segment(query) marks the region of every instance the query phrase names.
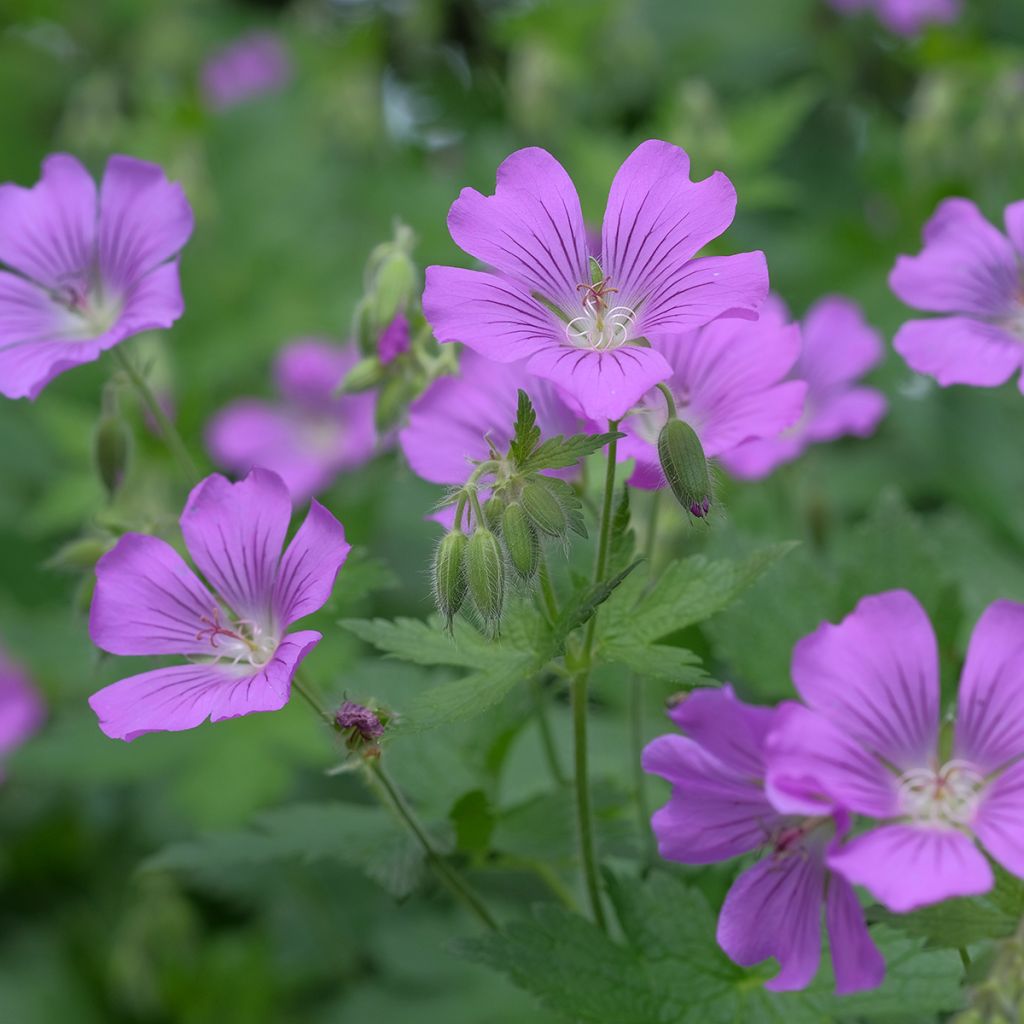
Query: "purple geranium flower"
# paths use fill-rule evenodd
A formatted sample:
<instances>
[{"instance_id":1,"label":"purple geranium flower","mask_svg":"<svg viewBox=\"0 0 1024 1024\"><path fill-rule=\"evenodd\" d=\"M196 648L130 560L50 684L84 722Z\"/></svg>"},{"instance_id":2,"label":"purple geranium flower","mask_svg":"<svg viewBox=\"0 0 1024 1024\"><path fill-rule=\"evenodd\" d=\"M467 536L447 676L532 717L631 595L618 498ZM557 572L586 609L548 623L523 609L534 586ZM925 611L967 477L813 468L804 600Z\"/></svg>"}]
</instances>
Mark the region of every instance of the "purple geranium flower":
<instances>
[{"instance_id":1,"label":"purple geranium flower","mask_svg":"<svg viewBox=\"0 0 1024 1024\"><path fill-rule=\"evenodd\" d=\"M877 987L884 977L884 962L869 935L859 903L849 883L827 870L826 859L847 828L843 817L820 807L815 814L780 814L769 801L763 785L766 742L779 713L741 702L727 685L720 690L697 690L670 711L670 717L687 735L664 735L649 743L642 756L645 770L666 778L673 786L671 801L653 815L652 822L662 857L688 864L703 864L729 859L759 849L767 855L741 873L726 896L718 926L718 943L735 962L748 967L774 956L781 970L765 987L778 991L805 988L817 973L821 950L821 920L823 903L837 990L840 994Z\"/></svg>"},{"instance_id":2,"label":"purple geranium flower","mask_svg":"<svg viewBox=\"0 0 1024 1024\"><path fill-rule=\"evenodd\" d=\"M273 471L285 481L296 504L301 504L330 485L339 472L361 466L373 456L378 442L374 419L375 393L336 396L339 383L360 357L354 346L341 347L318 339L302 339L287 345L279 355L274 368L275 383L283 401L276 403L247 398L231 404L216 415L207 429L207 444L214 460L227 469L243 474L257 465Z\"/></svg>"},{"instance_id":3,"label":"purple geranium flower","mask_svg":"<svg viewBox=\"0 0 1024 1024\"><path fill-rule=\"evenodd\" d=\"M191 234L194 218L180 185L168 182L160 166L120 155L109 158L98 194L95 182L76 158L59 153L44 160L41 180L29 190L12 184L0 185L0 393L10 398L35 398L50 381L70 368L96 360L102 352L130 336L153 329L170 327L183 311L176 256Z\"/></svg>"},{"instance_id":4,"label":"purple geranium flower","mask_svg":"<svg viewBox=\"0 0 1024 1024\"><path fill-rule=\"evenodd\" d=\"M672 368L657 348L647 347L642 338L657 345L664 335L692 329L726 314L751 318L768 292L767 270L762 252L694 259L695 254L728 227L735 213L736 190L720 171L700 183L690 181L688 154L669 143L651 140L638 147L620 168L612 185L603 224L601 260L591 261L579 199L569 175L549 153L536 147L515 152L500 165L493 197L465 188L447 218L452 237L463 250L494 268L495 273L436 266L427 269L423 308L440 342L459 341L501 363L526 360L527 371L555 382L577 401L587 417L600 421L620 419L650 387L671 375Z\"/></svg>"},{"instance_id":5,"label":"purple geranium flower","mask_svg":"<svg viewBox=\"0 0 1024 1024\"><path fill-rule=\"evenodd\" d=\"M809 308L802 325L802 351L789 376L807 383L807 391L803 415L794 425L777 436L749 442L725 453L723 463L732 474L743 479L760 479L781 464L797 458L811 444L832 441L847 435L866 437L872 433L888 408L885 397L877 390L857 385L858 380L882 358L883 346L879 334L865 320L857 304L841 296L826 296ZM776 298L772 304L782 306Z\"/></svg>"},{"instance_id":6,"label":"purple geranium flower","mask_svg":"<svg viewBox=\"0 0 1024 1024\"><path fill-rule=\"evenodd\" d=\"M790 707L769 743L769 790L778 806L797 812L820 812L827 805L888 822L856 837L829 855L828 866L854 884L861 884L892 911L903 912L952 897L982 894L993 886L993 873L975 838L1008 870L1024 877L1024 635L1024 605L1000 600L989 606L974 629L961 679L952 749L948 754L940 748L939 668L936 638L926 613L910 592L892 591L864 598L838 626L826 623L795 647L792 668L795 685L809 708Z\"/></svg>"},{"instance_id":7,"label":"purple geranium flower","mask_svg":"<svg viewBox=\"0 0 1024 1024\"><path fill-rule=\"evenodd\" d=\"M842 13L852 13L867 10L874 11L879 20L892 32L909 37L917 35L928 23L950 23L960 15L960 0L830 0L832 6Z\"/></svg>"},{"instance_id":8,"label":"purple geranium flower","mask_svg":"<svg viewBox=\"0 0 1024 1024\"><path fill-rule=\"evenodd\" d=\"M986 387L1001 385L1024 364L1024 200L1010 205L1004 210L1008 238L989 223L971 200L955 198L943 200L923 230L924 247L918 256L899 256L888 282L898 297L916 309L953 315L909 322L900 327L893 345L914 371L934 377L940 385L965 384ZM1018 385L1024 391L1024 378Z\"/></svg>"},{"instance_id":9,"label":"purple geranium flower","mask_svg":"<svg viewBox=\"0 0 1024 1024\"><path fill-rule=\"evenodd\" d=\"M800 353L800 331L777 305L766 306L756 322L725 318L688 334L663 340L661 347L673 371L667 383L674 396L679 417L692 425L708 458L725 455L749 439L771 437L797 421L803 409L806 384L796 380L785 380ZM619 444L620 459L636 458L636 468L629 483L642 488L666 487L657 452L657 437L668 416L665 399L659 392L650 392L635 412L623 421L622 428L627 436Z\"/></svg>"},{"instance_id":10,"label":"purple geranium flower","mask_svg":"<svg viewBox=\"0 0 1024 1024\"><path fill-rule=\"evenodd\" d=\"M304 523L281 554L291 514L290 496L280 476L259 468L235 485L220 475L209 476L192 490L180 520L186 547L208 584L203 583L169 544L157 538L129 532L98 563L89 628L94 644L117 655L183 655L188 663L122 679L90 697L90 703L108 737L130 740L151 731L190 729L200 724L283 707L289 699L291 682L299 663L322 638L317 631L286 632L294 622L318 610L329 598L337 572L350 551L340 522L315 500Z\"/></svg>"},{"instance_id":11,"label":"purple geranium flower","mask_svg":"<svg viewBox=\"0 0 1024 1024\"><path fill-rule=\"evenodd\" d=\"M0 780L4 779L2 760L40 728L45 714L42 699L24 671L8 659L5 653L0 649Z\"/></svg>"},{"instance_id":12,"label":"purple geranium flower","mask_svg":"<svg viewBox=\"0 0 1024 1024\"><path fill-rule=\"evenodd\" d=\"M203 67L201 78L202 91L207 104L215 110L225 110L260 95L280 90L291 76L291 62L284 46L276 35L267 31L256 31L245 35L213 55Z\"/></svg>"}]
</instances>

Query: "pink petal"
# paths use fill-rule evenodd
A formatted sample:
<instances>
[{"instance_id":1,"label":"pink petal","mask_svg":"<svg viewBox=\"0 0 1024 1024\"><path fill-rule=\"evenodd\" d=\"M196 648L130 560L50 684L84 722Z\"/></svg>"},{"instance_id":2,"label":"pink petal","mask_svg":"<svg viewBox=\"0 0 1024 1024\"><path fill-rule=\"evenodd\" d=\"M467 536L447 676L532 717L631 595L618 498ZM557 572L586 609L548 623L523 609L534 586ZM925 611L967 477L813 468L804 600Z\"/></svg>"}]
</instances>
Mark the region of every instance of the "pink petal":
<instances>
[{"instance_id":1,"label":"pink petal","mask_svg":"<svg viewBox=\"0 0 1024 1024\"><path fill-rule=\"evenodd\" d=\"M218 473L207 477L193 489L180 518L182 533L192 559L211 585L226 601L239 618L249 619L265 627L269 624L277 566L291 515L291 503L288 491L280 477L266 470L254 468L243 481L233 484Z\"/></svg>"},{"instance_id":2,"label":"pink petal","mask_svg":"<svg viewBox=\"0 0 1024 1024\"><path fill-rule=\"evenodd\" d=\"M40 181L29 190L9 183L0 187L0 261L46 287L57 288L71 278L77 279L89 268L93 257L97 208L95 183L79 161L67 154L55 154L44 159Z\"/></svg>"},{"instance_id":3,"label":"pink petal","mask_svg":"<svg viewBox=\"0 0 1024 1024\"><path fill-rule=\"evenodd\" d=\"M985 775L1024 755L1024 605L1000 599L989 606L978 621L972 634L959 688L955 746L955 757L968 761Z\"/></svg>"},{"instance_id":4,"label":"pink petal","mask_svg":"<svg viewBox=\"0 0 1024 1024\"><path fill-rule=\"evenodd\" d=\"M536 353L527 364L528 371L553 382L575 402L584 417L601 423L621 419L651 387L670 376L671 368L662 355L653 349L627 344L608 352L560 345L548 347Z\"/></svg>"},{"instance_id":5,"label":"pink petal","mask_svg":"<svg viewBox=\"0 0 1024 1024\"><path fill-rule=\"evenodd\" d=\"M410 329L408 318L402 313L397 313L378 338L377 349L379 359L383 365L387 365L410 349Z\"/></svg>"},{"instance_id":6,"label":"pink petal","mask_svg":"<svg viewBox=\"0 0 1024 1024\"><path fill-rule=\"evenodd\" d=\"M286 636L280 643L271 661L257 671L251 665L218 663L191 664L159 669L123 679L94 694L88 701L100 720L100 728L109 737L129 741L152 731L179 731L196 727L208 719L214 722L258 712L279 710L288 702L292 678L298 665L322 637L318 632L304 631Z\"/></svg>"},{"instance_id":7,"label":"pink petal","mask_svg":"<svg viewBox=\"0 0 1024 1024\"><path fill-rule=\"evenodd\" d=\"M425 290L423 296L423 311L439 342L459 341L497 362L515 362L548 347L560 347L566 339L565 328L518 283L495 274L449 267L433 266L427 268Z\"/></svg>"},{"instance_id":8,"label":"pink petal","mask_svg":"<svg viewBox=\"0 0 1024 1024\"><path fill-rule=\"evenodd\" d=\"M726 895L718 924L717 939L721 947L734 962L748 968L772 957L778 961L781 970L764 987L773 991L802 990L814 978L820 962L821 946L821 907L824 896L825 870L820 854L810 850L782 858L767 857L742 873Z\"/></svg>"},{"instance_id":9,"label":"pink petal","mask_svg":"<svg viewBox=\"0 0 1024 1024\"><path fill-rule=\"evenodd\" d=\"M990 890L993 884L992 870L985 858L968 837L952 829L919 825L889 825L860 835L828 855L828 866L852 884L862 885L880 902L895 913L903 913L953 897L980 895Z\"/></svg>"},{"instance_id":10,"label":"pink petal","mask_svg":"<svg viewBox=\"0 0 1024 1024\"><path fill-rule=\"evenodd\" d=\"M1018 762L996 778L983 792L981 802L972 823L972 829L989 854L1008 870L1019 877L1024 877L1024 762Z\"/></svg>"},{"instance_id":11,"label":"pink petal","mask_svg":"<svg viewBox=\"0 0 1024 1024\"><path fill-rule=\"evenodd\" d=\"M828 879L826 905L826 922L836 984L836 993L842 995L874 989L881 985L885 976L885 960L870 936L866 925L863 911L851 886L844 879L832 874Z\"/></svg>"},{"instance_id":12,"label":"pink petal","mask_svg":"<svg viewBox=\"0 0 1024 1024\"><path fill-rule=\"evenodd\" d=\"M1024 258L1024 199L1006 206L1004 213L1004 220L1008 235L1019 257Z\"/></svg>"},{"instance_id":13,"label":"pink petal","mask_svg":"<svg viewBox=\"0 0 1024 1024\"><path fill-rule=\"evenodd\" d=\"M798 458L806 448L806 439L801 435L792 435L747 442L725 453L722 457L722 463L731 475L744 480L755 480L764 478L779 466Z\"/></svg>"},{"instance_id":14,"label":"pink petal","mask_svg":"<svg viewBox=\"0 0 1024 1024\"><path fill-rule=\"evenodd\" d=\"M815 632L799 641L794 650L791 670L796 688L807 704L832 720L852 738L903 770L928 764L937 741L939 684L937 642L927 614L911 593L897 590L864 598L840 624L823 623Z\"/></svg>"},{"instance_id":15,"label":"pink petal","mask_svg":"<svg viewBox=\"0 0 1024 1024\"><path fill-rule=\"evenodd\" d=\"M358 361L359 353L354 345L340 346L315 338L303 338L290 343L281 350L274 364L274 377L280 394L291 403L302 407L320 409L338 408L340 401L335 392L345 375Z\"/></svg>"},{"instance_id":16,"label":"pink petal","mask_svg":"<svg viewBox=\"0 0 1024 1024\"><path fill-rule=\"evenodd\" d=\"M179 184L168 182L161 167L155 164L116 154L108 160L101 186L99 206L99 265L105 281L118 288L127 289L178 253L190 237L193 227L192 211Z\"/></svg>"},{"instance_id":17,"label":"pink petal","mask_svg":"<svg viewBox=\"0 0 1024 1024\"><path fill-rule=\"evenodd\" d=\"M578 300L577 285L590 282L586 234L578 196L572 182L562 166L544 149L526 148L513 153L498 167L496 194L487 197L473 189L464 188L448 214L448 228L455 243L466 252L502 272L559 305Z\"/></svg>"},{"instance_id":18,"label":"pink petal","mask_svg":"<svg viewBox=\"0 0 1024 1024\"><path fill-rule=\"evenodd\" d=\"M313 500L306 518L282 556L274 585L273 604L279 624L285 626L320 609L330 596L338 572L352 547L346 541L343 526L324 506Z\"/></svg>"},{"instance_id":19,"label":"pink petal","mask_svg":"<svg viewBox=\"0 0 1024 1024\"><path fill-rule=\"evenodd\" d=\"M184 313L184 301L181 293L178 263L173 261L160 266L132 283L125 296L124 307L116 325L121 333L120 338L151 330L169 328Z\"/></svg>"},{"instance_id":20,"label":"pink petal","mask_svg":"<svg viewBox=\"0 0 1024 1024\"><path fill-rule=\"evenodd\" d=\"M803 431L807 440L814 443L828 442L843 436L867 437L872 433L887 411L887 401L882 393L870 388L853 388L830 397L813 408Z\"/></svg>"},{"instance_id":21,"label":"pink petal","mask_svg":"<svg viewBox=\"0 0 1024 1024\"><path fill-rule=\"evenodd\" d=\"M39 728L45 717L45 710L42 698L24 671L9 661L0 650L0 756L7 754L21 744Z\"/></svg>"},{"instance_id":22,"label":"pink petal","mask_svg":"<svg viewBox=\"0 0 1024 1024\"><path fill-rule=\"evenodd\" d=\"M1021 343L1001 327L966 317L944 317L927 320L912 320L901 326L894 339L893 347L914 371L934 377L942 387L957 384L990 387L1002 385L1021 366L1024 356Z\"/></svg>"},{"instance_id":23,"label":"pink petal","mask_svg":"<svg viewBox=\"0 0 1024 1024\"><path fill-rule=\"evenodd\" d=\"M813 396L823 398L831 394L834 389L854 382L882 360L884 349L880 333L866 322L859 305L843 296L831 295L822 298L809 309L803 321L803 351L793 376L808 382Z\"/></svg>"},{"instance_id":24,"label":"pink petal","mask_svg":"<svg viewBox=\"0 0 1024 1024\"><path fill-rule=\"evenodd\" d=\"M174 549L160 538L129 532L121 537L115 547L100 558L96 566L96 584L90 611L90 634L94 643L103 650L120 655L189 654L210 655L214 653L209 636L199 636L219 614L219 604Z\"/></svg>"}]
</instances>

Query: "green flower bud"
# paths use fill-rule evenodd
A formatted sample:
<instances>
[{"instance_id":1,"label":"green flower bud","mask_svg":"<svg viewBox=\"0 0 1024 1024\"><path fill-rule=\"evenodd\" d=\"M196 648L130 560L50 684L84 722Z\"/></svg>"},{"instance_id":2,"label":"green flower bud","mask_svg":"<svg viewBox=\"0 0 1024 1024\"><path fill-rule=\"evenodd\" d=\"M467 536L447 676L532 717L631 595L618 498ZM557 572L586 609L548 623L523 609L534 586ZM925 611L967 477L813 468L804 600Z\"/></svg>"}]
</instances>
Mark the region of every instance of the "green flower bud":
<instances>
[{"instance_id":1,"label":"green flower bud","mask_svg":"<svg viewBox=\"0 0 1024 1024\"><path fill-rule=\"evenodd\" d=\"M384 433L396 424L402 415L410 399L408 383L400 377L388 377L377 392L377 400L375 410L375 420L377 429L380 433Z\"/></svg>"},{"instance_id":2,"label":"green flower bud","mask_svg":"<svg viewBox=\"0 0 1024 1024\"><path fill-rule=\"evenodd\" d=\"M467 583L464 568L464 558L469 538L460 530L453 530L443 538L436 551L433 570L434 594L437 607L446 622L446 627L450 632L453 619L463 604L467 588Z\"/></svg>"},{"instance_id":3,"label":"green flower bud","mask_svg":"<svg viewBox=\"0 0 1024 1024\"><path fill-rule=\"evenodd\" d=\"M707 460L697 434L689 424L681 420L673 418L668 421L660 432L657 445L661 467L672 491L679 503L695 517L704 518L709 512L711 500L711 487Z\"/></svg>"},{"instance_id":4,"label":"green flower bud","mask_svg":"<svg viewBox=\"0 0 1024 1024\"><path fill-rule=\"evenodd\" d=\"M416 267L406 252L397 248L381 261L375 276L372 292L372 314L379 331L382 330L406 304L416 285Z\"/></svg>"},{"instance_id":5,"label":"green flower bud","mask_svg":"<svg viewBox=\"0 0 1024 1024\"><path fill-rule=\"evenodd\" d=\"M87 572L93 568L98 560L112 545L112 539L97 537L80 537L61 546L45 563L47 568L73 572Z\"/></svg>"},{"instance_id":6,"label":"green flower bud","mask_svg":"<svg viewBox=\"0 0 1024 1024\"><path fill-rule=\"evenodd\" d=\"M465 570L469 594L477 610L489 628L495 628L500 620L504 598L505 580L505 567L502 549L495 534L484 526L478 525L469 539L466 549Z\"/></svg>"},{"instance_id":7,"label":"green flower bud","mask_svg":"<svg viewBox=\"0 0 1024 1024\"><path fill-rule=\"evenodd\" d=\"M364 296L356 305L353 321L353 329L359 349L363 356L368 357L376 356L379 332L374 321L372 296Z\"/></svg>"},{"instance_id":8,"label":"green flower bud","mask_svg":"<svg viewBox=\"0 0 1024 1024\"><path fill-rule=\"evenodd\" d=\"M118 415L103 415L98 423L94 439L94 454L98 472L110 498L114 497L122 482L129 462L131 443L131 435L126 424Z\"/></svg>"},{"instance_id":9,"label":"green flower bud","mask_svg":"<svg viewBox=\"0 0 1024 1024\"><path fill-rule=\"evenodd\" d=\"M519 501L513 501L506 507L502 520L502 537L512 565L517 574L525 581L532 579L536 572L539 564L540 546L539 539L534 527Z\"/></svg>"},{"instance_id":10,"label":"green flower bud","mask_svg":"<svg viewBox=\"0 0 1024 1024\"><path fill-rule=\"evenodd\" d=\"M355 364L342 380L338 389L338 394L353 394L365 391L375 387L379 384L383 376L383 369L379 359L376 355L365 357Z\"/></svg>"},{"instance_id":11,"label":"green flower bud","mask_svg":"<svg viewBox=\"0 0 1024 1024\"><path fill-rule=\"evenodd\" d=\"M530 481L523 487L521 499L524 510L535 527L543 533L555 537L561 537L566 533L567 521L565 510L552 492L538 481Z\"/></svg>"},{"instance_id":12,"label":"green flower bud","mask_svg":"<svg viewBox=\"0 0 1024 1024\"><path fill-rule=\"evenodd\" d=\"M505 504L503 500L496 496L492 495L484 504L482 509L484 524L495 533L499 532L503 515Z\"/></svg>"}]
</instances>

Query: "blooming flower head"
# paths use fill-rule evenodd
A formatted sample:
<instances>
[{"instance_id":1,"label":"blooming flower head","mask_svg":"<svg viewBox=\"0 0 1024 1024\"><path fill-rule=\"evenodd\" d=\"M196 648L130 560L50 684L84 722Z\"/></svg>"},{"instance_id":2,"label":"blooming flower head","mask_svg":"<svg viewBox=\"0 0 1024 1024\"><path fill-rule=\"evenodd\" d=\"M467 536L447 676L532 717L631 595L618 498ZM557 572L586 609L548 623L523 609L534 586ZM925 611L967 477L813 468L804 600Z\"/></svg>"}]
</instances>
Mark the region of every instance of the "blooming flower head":
<instances>
[{"instance_id":1,"label":"blooming flower head","mask_svg":"<svg viewBox=\"0 0 1024 1024\"><path fill-rule=\"evenodd\" d=\"M102 352L134 334L171 326L183 312L176 256L192 233L192 211L179 185L167 181L160 166L125 156L110 157L99 189L81 163L72 156L57 153L43 161L41 180L30 189L11 184L0 185L0 393L10 398L35 398L50 381L68 369L97 359Z\"/></svg>"},{"instance_id":2,"label":"blooming flower head","mask_svg":"<svg viewBox=\"0 0 1024 1024\"><path fill-rule=\"evenodd\" d=\"M38 729L44 717L44 706L40 696L25 673L0 650L0 759L4 758ZM0 764L0 781L3 777L2 762Z\"/></svg>"},{"instance_id":3,"label":"blooming flower head","mask_svg":"<svg viewBox=\"0 0 1024 1024\"><path fill-rule=\"evenodd\" d=\"M955 198L943 200L923 230L924 247L917 256L900 256L889 278L890 287L901 300L917 309L946 315L934 318L909 321L900 328L894 340L894 347L914 371L934 377L940 385L964 384L986 387L1003 385L1024 363L1024 200L1012 204L1005 209L1006 236L988 222L971 200ZM1024 391L1024 378L1017 385Z\"/></svg>"},{"instance_id":4,"label":"blooming flower head","mask_svg":"<svg viewBox=\"0 0 1024 1024\"><path fill-rule=\"evenodd\" d=\"M261 95L278 91L286 84L291 74L291 63L286 49L278 37L269 31L256 31L245 35L213 55L203 67L201 78L202 91L207 104L215 110L224 110Z\"/></svg>"},{"instance_id":5,"label":"blooming flower head","mask_svg":"<svg viewBox=\"0 0 1024 1024\"><path fill-rule=\"evenodd\" d=\"M724 453L723 463L732 474L743 479L762 478L781 464L799 457L809 445L831 441L847 435L862 437L870 435L886 412L887 404L881 392L858 384L859 379L882 358L883 348L878 332L866 323L857 304L841 296L825 296L809 309L802 324L802 348L789 377L806 382L807 390L802 417L782 433L743 444ZM778 299L772 299L777 308L782 306Z\"/></svg>"},{"instance_id":6,"label":"blooming flower head","mask_svg":"<svg viewBox=\"0 0 1024 1024\"><path fill-rule=\"evenodd\" d=\"M454 241L465 251L495 269L493 273L437 266L427 268L423 310L440 342L459 340L488 358L505 363L526 360L526 371L554 382L576 400L587 417L599 421L620 419L655 383L671 376L672 368L660 351L660 338L703 325L724 314L751 318L767 293L767 272L762 252L694 259L696 253L728 227L734 216L737 195L728 179L719 172L700 182L690 181L688 154L669 143L651 140L638 147L623 164L613 181L603 222L600 260L591 258L579 198L567 173L548 152L534 147L513 153L498 168L496 193L490 197L465 188L451 209L447 223Z\"/></svg>"},{"instance_id":7,"label":"blooming flower head","mask_svg":"<svg viewBox=\"0 0 1024 1024\"><path fill-rule=\"evenodd\" d=\"M786 380L800 352L800 330L788 322L783 309L767 305L756 322L723 318L693 332L663 340L662 351L673 371L666 383L673 395L679 418L687 421L697 434L707 458L721 457L752 438L772 437L798 420L803 408L806 385L798 380ZM657 439L668 415L665 399L659 392L651 392L621 425L627 436L619 442L619 457L637 459L631 485L654 489L666 486L657 451Z\"/></svg>"},{"instance_id":8,"label":"blooming flower head","mask_svg":"<svg viewBox=\"0 0 1024 1024\"><path fill-rule=\"evenodd\" d=\"M764 786L766 744L779 712L742 703L728 685L719 690L698 690L670 711L670 716L686 735L662 735L645 747L643 768L672 782L672 799L653 815L652 822L662 857L688 864L707 864L758 850L765 856L738 876L724 902L717 931L718 942L733 961L748 967L774 956L780 972L765 984L768 989L779 991L806 988L818 970L821 950L821 919L823 902L837 992L844 993L877 987L884 976L884 963L867 930L860 906L849 883L827 870L826 856L837 847L847 823L822 807L795 814L780 813L769 801Z\"/></svg>"},{"instance_id":9,"label":"blooming flower head","mask_svg":"<svg viewBox=\"0 0 1024 1024\"><path fill-rule=\"evenodd\" d=\"M894 33L910 37L918 35L928 23L951 23L960 15L960 0L830 0L832 7L843 13L852 13L871 9L883 24Z\"/></svg>"},{"instance_id":10,"label":"blooming flower head","mask_svg":"<svg viewBox=\"0 0 1024 1024\"><path fill-rule=\"evenodd\" d=\"M301 504L330 485L338 473L361 466L373 456L378 442L373 413L375 400L373 392L336 396L336 391L342 379L359 359L355 346L341 347L316 338L293 341L280 352L273 373L281 402L244 399L231 404L214 417L207 430L207 444L215 461L225 468L243 474L256 465L274 471L284 480L296 504Z\"/></svg>"},{"instance_id":11,"label":"blooming flower head","mask_svg":"<svg viewBox=\"0 0 1024 1024\"><path fill-rule=\"evenodd\" d=\"M907 591L892 591L865 598L838 626L826 623L795 647L792 668L794 682L807 707L788 707L769 743L768 788L777 807L804 813L834 806L884 822L829 853L828 866L852 883L861 884L892 911L903 912L952 897L982 894L993 886L992 871L976 840L1009 871L1024 877L1024 605L999 600L987 608L974 629L961 679L952 747L947 750L940 737L938 649L930 621L917 600Z\"/></svg>"},{"instance_id":12,"label":"blooming flower head","mask_svg":"<svg viewBox=\"0 0 1024 1024\"><path fill-rule=\"evenodd\" d=\"M122 679L91 696L90 703L108 737L130 740L151 731L176 731L255 712L281 709L289 700L291 681L300 662L322 638L315 630L288 632L293 623L319 609L329 597L337 574L349 551L342 525L315 500L302 526L282 553L292 509L288 489L276 474L257 468L238 484L213 474L193 488L180 520L185 545L205 584L165 540L129 532L98 562L89 629L95 645L117 655L182 655L187 662Z\"/></svg>"}]
</instances>

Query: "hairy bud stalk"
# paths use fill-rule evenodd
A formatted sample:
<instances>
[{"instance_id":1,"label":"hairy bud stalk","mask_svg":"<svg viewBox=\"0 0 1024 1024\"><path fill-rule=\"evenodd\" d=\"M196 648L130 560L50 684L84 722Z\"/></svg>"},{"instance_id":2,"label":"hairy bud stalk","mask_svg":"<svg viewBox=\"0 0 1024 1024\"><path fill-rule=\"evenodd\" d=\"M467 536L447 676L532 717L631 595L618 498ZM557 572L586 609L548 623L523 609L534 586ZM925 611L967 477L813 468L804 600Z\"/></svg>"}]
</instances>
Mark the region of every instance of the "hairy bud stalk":
<instances>
[{"instance_id":1,"label":"hairy bud stalk","mask_svg":"<svg viewBox=\"0 0 1024 1024\"><path fill-rule=\"evenodd\" d=\"M446 535L438 546L433 567L434 597L438 610L445 620L446 628L451 631L453 618L463 604L467 590L467 582L464 563L468 539L461 530L456 529Z\"/></svg>"},{"instance_id":2,"label":"hairy bud stalk","mask_svg":"<svg viewBox=\"0 0 1024 1024\"><path fill-rule=\"evenodd\" d=\"M495 534L484 526L478 525L466 545L465 560L465 575L469 594L477 610L487 626L492 629L496 629L502 613L505 585L505 568L503 552Z\"/></svg>"},{"instance_id":3,"label":"hairy bud stalk","mask_svg":"<svg viewBox=\"0 0 1024 1024\"><path fill-rule=\"evenodd\" d=\"M697 434L689 424L673 417L665 424L659 435L657 447L662 470L677 501L695 517L705 518L710 510L711 498L711 486L707 460Z\"/></svg>"},{"instance_id":4,"label":"hairy bud stalk","mask_svg":"<svg viewBox=\"0 0 1024 1024\"><path fill-rule=\"evenodd\" d=\"M535 529L520 502L514 501L506 507L502 521L502 535L513 569L523 581L530 581L536 573L539 565L540 547L539 539Z\"/></svg>"}]
</instances>

